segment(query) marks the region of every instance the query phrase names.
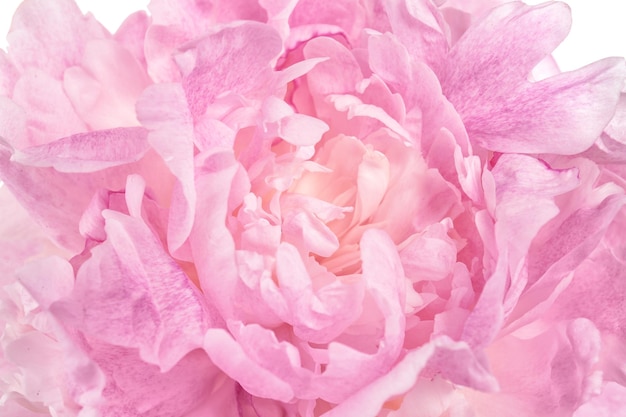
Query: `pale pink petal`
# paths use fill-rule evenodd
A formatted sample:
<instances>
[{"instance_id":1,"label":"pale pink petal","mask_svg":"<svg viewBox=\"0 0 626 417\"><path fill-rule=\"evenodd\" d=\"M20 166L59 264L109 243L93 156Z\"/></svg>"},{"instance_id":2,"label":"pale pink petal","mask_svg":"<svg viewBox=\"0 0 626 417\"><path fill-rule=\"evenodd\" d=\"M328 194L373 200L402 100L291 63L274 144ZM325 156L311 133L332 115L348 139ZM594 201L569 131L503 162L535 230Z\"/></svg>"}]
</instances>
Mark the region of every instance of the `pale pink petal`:
<instances>
[{"instance_id":1,"label":"pale pink petal","mask_svg":"<svg viewBox=\"0 0 626 417\"><path fill-rule=\"evenodd\" d=\"M45 72L56 79L61 79L63 73L66 68L80 63L86 42L91 39L101 39L108 36L106 30L91 16L84 16L74 2L70 0L27 0L19 7L13 19L10 32L7 37L9 44L9 55L18 68L22 71L29 67L35 67Z\"/></svg>"},{"instance_id":2,"label":"pale pink petal","mask_svg":"<svg viewBox=\"0 0 626 417\"><path fill-rule=\"evenodd\" d=\"M216 308L225 319L230 319L243 312L235 311L233 303L239 281L235 255L235 242L226 225L226 219L228 211L228 194L237 170L237 165L231 152L223 152L205 156L203 160L197 161L196 174L196 191L202 190L196 204L196 217L190 237L190 243L200 281L201 286L207 298Z\"/></svg>"},{"instance_id":3,"label":"pale pink petal","mask_svg":"<svg viewBox=\"0 0 626 417\"><path fill-rule=\"evenodd\" d=\"M294 332L299 338L315 343L329 343L338 336L361 315L364 294L362 285L357 282L342 282L333 277L335 281L318 288L315 280L321 281L321 277L311 276L295 247L284 243L278 249L276 256L276 272L280 291L283 295L289 310L287 314L283 319L294 327Z\"/></svg>"},{"instance_id":4,"label":"pale pink petal","mask_svg":"<svg viewBox=\"0 0 626 417\"><path fill-rule=\"evenodd\" d=\"M51 304L71 294L74 286L74 274L71 265L63 259L58 257L51 257L29 263L17 271L17 278L26 288L31 295L43 309L48 309ZM45 279L41 278L45 275Z\"/></svg>"},{"instance_id":5,"label":"pale pink petal","mask_svg":"<svg viewBox=\"0 0 626 417\"><path fill-rule=\"evenodd\" d=\"M283 218L282 231L284 240L294 245L307 254L312 253L325 257L331 256L339 247L339 241L337 237L326 224L311 214L304 211L290 213Z\"/></svg>"},{"instance_id":6,"label":"pale pink petal","mask_svg":"<svg viewBox=\"0 0 626 417\"><path fill-rule=\"evenodd\" d=\"M11 96L12 94L15 83L19 77L19 73L13 64L7 56L6 52L3 49L0 53L0 95L7 96Z\"/></svg>"},{"instance_id":7,"label":"pale pink petal","mask_svg":"<svg viewBox=\"0 0 626 417\"><path fill-rule=\"evenodd\" d=\"M343 402L348 397L390 370L400 354L404 338L405 322L404 312L405 288L404 276L401 263L394 244L385 232L373 228L364 233L360 243L363 266L363 277L366 289L373 300L372 308L377 308L378 312L363 310L368 314L382 315L384 321L380 324L372 323L378 326L385 326L377 332L381 334L381 340L373 354L366 353L338 342L331 342L328 347L328 364L323 374L313 381L313 387L322 399L335 403Z\"/></svg>"},{"instance_id":8,"label":"pale pink petal","mask_svg":"<svg viewBox=\"0 0 626 417\"><path fill-rule=\"evenodd\" d=\"M0 136L10 144L14 148L20 149L33 145L31 144L28 132L28 118L25 110L9 98L8 97L0 96Z\"/></svg>"},{"instance_id":9,"label":"pale pink petal","mask_svg":"<svg viewBox=\"0 0 626 417\"><path fill-rule=\"evenodd\" d=\"M560 212L553 197L570 191L579 184L576 170L553 170L534 158L522 155L506 154L499 159L493 172L496 188L495 231L495 247L492 252L498 256L487 282L476 305L465 326L463 338L473 346L486 347L501 329L504 318L506 296L517 297L518 293L506 294L506 285L523 287L527 281L526 256L532 242L542 226Z\"/></svg>"},{"instance_id":10,"label":"pale pink petal","mask_svg":"<svg viewBox=\"0 0 626 417\"><path fill-rule=\"evenodd\" d=\"M131 53L116 42L109 40L95 40L86 43L80 66L68 68L64 74L64 88L69 98L80 117L94 130L123 126L135 126L139 124L135 115L135 103L143 89L149 84L149 79L143 67Z\"/></svg>"},{"instance_id":11,"label":"pale pink petal","mask_svg":"<svg viewBox=\"0 0 626 417\"><path fill-rule=\"evenodd\" d=\"M307 83L311 92L316 100L322 100L326 95L331 94L349 93L355 91L357 84L362 80L363 76L360 68L353 54L343 45L334 39L327 37L320 37L307 42L303 52L306 59L323 58L329 58L329 59L316 65L313 69L307 73Z\"/></svg>"},{"instance_id":12,"label":"pale pink petal","mask_svg":"<svg viewBox=\"0 0 626 417\"><path fill-rule=\"evenodd\" d=\"M139 128L117 128L73 135L69 137L57 140L51 143L27 148L16 152L11 159L18 163L34 167L51 167L60 172L72 173L97 171L138 161L146 154L149 148L146 129Z\"/></svg>"},{"instance_id":13,"label":"pale pink petal","mask_svg":"<svg viewBox=\"0 0 626 417\"><path fill-rule=\"evenodd\" d=\"M423 233L412 236L403 246L399 253L405 273L412 282L427 281L438 281L444 279L452 272L456 259L457 249L455 243L448 235L449 226L439 223L435 223L427 228Z\"/></svg>"},{"instance_id":14,"label":"pale pink petal","mask_svg":"<svg viewBox=\"0 0 626 417\"><path fill-rule=\"evenodd\" d=\"M54 79L49 75L38 70L29 70L22 75L15 85L12 100L25 111L27 119L28 145L33 146L48 143L59 138L86 131L87 127L83 120L79 117L63 89L62 82ZM18 143L13 145L18 147ZM6 138L10 140L14 138Z\"/></svg>"},{"instance_id":15,"label":"pale pink petal","mask_svg":"<svg viewBox=\"0 0 626 417\"><path fill-rule=\"evenodd\" d=\"M185 252L182 248L188 237L192 227L197 194L194 185L194 135L193 122L186 102L185 93L179 84L158 84L150 87L144 91L137 105L137 114L141 124L149 130L148 140L153 149L159 154L177 180L171 197L170 214L168 225L168 246L171 252L181 258L191 259L190 254Z\"/></svg>"},{"instance_id":16,"label":"pale pink petal","mask_svg":"<svg viewBox=\"0 0 626 417\"><path fill-rule=\"evenodd\" d=\"M376 417L386 401L398 395L406 393L416 382L419 375L427 364L434 351L434 346L430 343L421 348L409 352L391 369L387 371L384 375L368 384L328 412L324 413L321 417Z\"/></svg>"},{"instance_id":17,"label":"pale pink petal","mask_svg":"<svg viewBox=\"0 0 626 417\"><path fill-rule=\"evenodd\" d=\"M422 62L411 62L406 48L389 35L371 36L368 41L368 48L369 54L368 61L370 68L386 82L392 89L403 97L407 112L405 125L420 141L413 146L420 147L426 155L443 128L450 132L464 153L467 153L469 146L466 129L457 111L442 93L440 82L432 69Z\"/></svg>"},{"instance_id":18,"label":"pale pink petal","mask_svg":"<svg viewBox=\"0 0 626 417\"><path fill-rule=\"evenodd\" d=\"M347 34L352 37L358 36L364 12L363 7L358 0L340 0L332 2L322 2L314 0L300 0L291 14L289 18L289 24L291 27L315 25L325 25L338 27Z\"/></svg>"},{"instance_id":19,"label":"pale pink petal","mask_svg":"<svg viewBox=\"0 0 626 417\"><path fill-rule=\"evenodd\" d=\"M529 329L527 333L517 336L509 335L495 342L488 348L487 353L493 374L498 380L501 389L500 393L482 393L478 391L467 392L466 395L478 415L494 413L503 417L517 417L556 416L571 415L585 397L589 378L593 378L591 368L596 357L589 361L589 352L598 351L600 344L598 332L590 322L583 323L572 321L545 328ZM574 330L578 326L579 334Z\"/></svg>"},{"instance_id":20,"label":"pale pink petal","mask_svg":"<svg viewBox=\"0 0 626 417\"><path fill-rule=\"evenodd\" d=\"M609 382L602 388L602 392L597 396L593 398L588 402L582 405L574 412L573 417L613 417L622 415L626 415L626 387L613 382Z\"/></svg>"},{"instance_id":21,"label":"pale pink petal","mask_svg":"<svg viewBox=\"0 0 626 417\"><path fill-rule=\"evenodd\" d=\"M239 383L248 392L256 396L278 400L287 402L293 398L294 394L292 386L270 371L264 368L251 359L237 342L223 329L209 329L206 333L203 347L213 362L228 375Z\"/></svg>"},{"instance_id":22,"label":"pale pink petal","mask_svg":"<svg viewBox=\"0 0 626 417\"><path fill-rule=\"evenodd\" d=\"M329 128L326 123L316 118L307 115L299 114L294 114L283 118L280 122L279 130L278 132L280 137L291 144L299 146L311 146L316 144L320 140L322 136Z\"/></svg>"}]
</instances>

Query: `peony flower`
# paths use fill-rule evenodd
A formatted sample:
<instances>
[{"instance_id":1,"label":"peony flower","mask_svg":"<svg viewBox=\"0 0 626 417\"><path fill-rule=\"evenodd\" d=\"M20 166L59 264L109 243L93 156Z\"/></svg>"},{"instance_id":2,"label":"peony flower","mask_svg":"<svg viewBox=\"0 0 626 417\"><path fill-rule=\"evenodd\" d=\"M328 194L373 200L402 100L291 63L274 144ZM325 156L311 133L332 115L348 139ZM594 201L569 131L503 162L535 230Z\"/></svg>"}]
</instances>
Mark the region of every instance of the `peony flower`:
<instances>
[{"instance_id":1,"label":"peony flower","mask_svg":"<svg viewBox=\"0 0 626 417\"><path fill-rule=\"evenodd\" d=\"M549 55L567 34L571 15L565 3L551 2L536 6L504 1L296 0L151 0L150 13L136 12L113 35L69 0L25 0L13 18L8 53L0 53L0 204L7 214L0 221L1 256L0 315L0 409L5 416L294 417L496 417L584 417L626 414L626 244L622 238L626 225L626 99L623 93L626 68L623 58L608 58L562 74Z\"/></svg>"}]
</instances>

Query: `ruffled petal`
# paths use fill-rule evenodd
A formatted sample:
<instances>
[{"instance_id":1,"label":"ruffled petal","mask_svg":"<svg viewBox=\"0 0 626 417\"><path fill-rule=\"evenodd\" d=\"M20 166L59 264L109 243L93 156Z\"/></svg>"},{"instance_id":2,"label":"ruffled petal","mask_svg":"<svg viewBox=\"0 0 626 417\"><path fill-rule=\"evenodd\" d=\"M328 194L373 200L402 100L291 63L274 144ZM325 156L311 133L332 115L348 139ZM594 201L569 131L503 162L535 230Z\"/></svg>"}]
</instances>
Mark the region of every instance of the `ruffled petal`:
<instances>
[{"instance_id":1,"label":"ruffled petal","mask_svg":"<svg viewBox=\"0 0 626 417\"><path fill-rule=\"evenodd\" d=\"M470 29L451 51L441 80L443 91L462 117L471 139L487 149L501 152L575 154L583 151L590 147L612 118L626 72L626 66L623 59L613 58L603 60L573 72L561 74L535 83L527 82L531 69L554 49L565 36L569 28L570 12L565 4L556 2L532 7L513 2L497 8ZM564 101L571 105L563 106Z\"/></svg>"},{"instance_id":2,"label":"ruffled petal","mask_svg":"<svg viewBox=\"0 0 626 417\"><path fill-rule=\"evenodd\" d=\"M107 37L107 31L91 16L84 16L74 2L69 0L27 0L19 7L13 19L10 32L7 36L10 57L22 71L30 67L37 68L58 79L62 77L63 73L66 68L80 63L86 42L91 39L101 39Z\"/></svg>"}]
</instances>

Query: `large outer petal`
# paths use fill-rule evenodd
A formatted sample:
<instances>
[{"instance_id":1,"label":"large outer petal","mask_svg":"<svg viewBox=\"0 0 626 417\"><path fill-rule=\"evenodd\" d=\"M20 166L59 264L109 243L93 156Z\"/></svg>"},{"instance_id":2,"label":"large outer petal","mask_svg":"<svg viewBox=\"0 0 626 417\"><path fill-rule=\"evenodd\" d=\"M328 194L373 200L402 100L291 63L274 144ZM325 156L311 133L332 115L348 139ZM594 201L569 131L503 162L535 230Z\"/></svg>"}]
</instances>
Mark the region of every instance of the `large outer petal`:
<instances>
[{"instance_id":1,"label":"large outer petal","mask_svg":"<svg viewBox=\"0 0 626 417\"><path fill-rule=\"evenodd\" d=\"M255 97L264 97L265 89L271 70L270 64L273 59L277 58L282 48L282 40L276 31L268 26L253 22L245 22L238 26L225 28L214 34L202 39L182 56L178 62L192 58L194 64L191 69L184 65L180 65L184 76L182 83L193 117L197 118L203 114L211 103L221 94L232 93L245 95L250 98Z\"/></svg>"},{"instance_id":2,"label":"large outer petal","mask_svg":"<svg viewBox=\"0 0 626 417\"><path fill-rule=\"evenodd\" d=\"M195 348L201 347L204 333L211 323L211 318L200 294L185 274L163 249L161 243L141 219L130 217L117 212L104 211L107 240L91 250L91 258L84 262L77 273L73 295L54 310L57 316L66 324L81 330L87 337L104 340L114 345L138 349L141 357L144 361L160 366L164 370L169 370L184 356Z\"/></svg>"},{"instance_id":3,"label":"large outer petal","mask_svg":"<svg viewBox=\"0 0 626 417\"><path fill-rule=\"evenodd\" d=\"M21 71L29 67L41 69L57 79L61 78L66 68L80 63L86 42L91 39L104 38L108 35L105 29L91 16L83 16L76 4L70 0L27 0L19 8L14 16L10 32L7 37L9 44L9 55Z\"/></svg>"},{"instance_id":4,"label":"large outer petal","mask_svg":"<svg viewBox=\"0 0 626 417\"><path fill-rule=\"evenodd\" d=\"M553 50L567 33L570 19L569 9L562 3L548 3L533 7L514 2L499 7L467 31L450 52L444 71L440 77L444 93L453 104L462 117L471 139L485 148L502 152L576 154L590 147L613 116L626 71L623 59L615 58L603 60L574 72L561 74L533 84L527 80L533 67Z\"/></svg>"}]
</instances>

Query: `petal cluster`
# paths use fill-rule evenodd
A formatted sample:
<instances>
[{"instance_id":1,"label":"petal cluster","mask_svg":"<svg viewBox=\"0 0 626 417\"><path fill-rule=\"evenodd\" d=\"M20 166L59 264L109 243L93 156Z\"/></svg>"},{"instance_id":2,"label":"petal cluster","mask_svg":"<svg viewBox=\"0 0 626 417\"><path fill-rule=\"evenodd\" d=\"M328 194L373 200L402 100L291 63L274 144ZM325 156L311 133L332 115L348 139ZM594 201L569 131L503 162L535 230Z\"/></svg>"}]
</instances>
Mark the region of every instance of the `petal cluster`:
<instances>
[{"instance_id":1,"label":"petal cluster","mask_svg":"<svg viewBox=\"0 0 626 417\"><path fill-rule=\"evenodd\" d=\"M25 0L13 18L7 53L0 53L0 206L7 213L0 221L0 413L7 416L146 417L406 417L410 416L587 417L626 413L626 240L626 99L624 58L609 58L563 74L549 55L568 33L571 12L563 2L535 6L497 0L151 0L148 13L136 12L113 35L69 0Z\"/></svg>"}]
</instances>

